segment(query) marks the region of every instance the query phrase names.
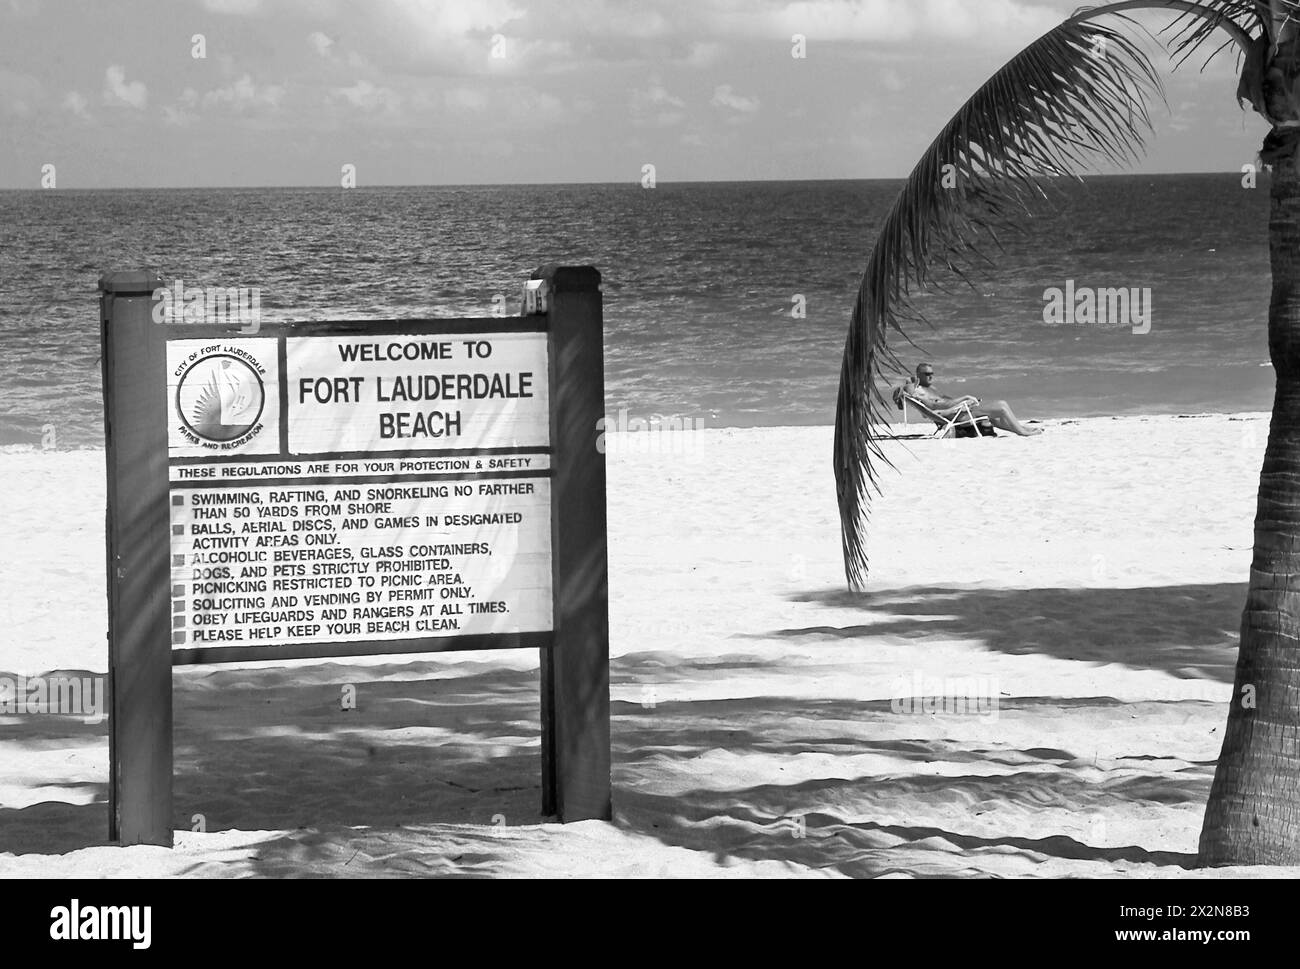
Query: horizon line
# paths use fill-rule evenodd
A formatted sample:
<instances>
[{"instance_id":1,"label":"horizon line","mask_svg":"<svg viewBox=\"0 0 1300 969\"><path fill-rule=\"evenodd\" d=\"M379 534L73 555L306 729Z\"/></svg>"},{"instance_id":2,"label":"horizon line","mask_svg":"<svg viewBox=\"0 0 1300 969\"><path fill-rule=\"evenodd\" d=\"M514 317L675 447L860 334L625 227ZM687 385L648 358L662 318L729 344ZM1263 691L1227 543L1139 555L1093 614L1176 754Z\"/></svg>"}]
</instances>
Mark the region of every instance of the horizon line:
<instances>
[{"instance_id":1,"label":"horizon line","mask_svg":"<svg viewBox=\"0 0 1300 969\"><path fill-rule=\"evenodd\" d=\"M359 189L430 188L601 187L642 187L638 179L622 181L529 181L521 182L369 183L346 189L339 185L316 184L246 185L231 184L104 186L59 188L25 187L0 187L0 192L35 192L152 191L243 190L252 191L275 190L326 190L355 191ZM755 178L667 180L656 178L656 185L755 184L874 182L905 182L909 176L885 176L880 177ZM1216 171L1139 172L1091 173L1067 176L1039 176L1046 179L1059 178L1081 181L1109 178L1157 178L1195 176L1229 176L1240 178L1243 172L1239 169ZM1268 174L1268 169L1261 165L1257 174Z\"/></svg>"}]
</instances>

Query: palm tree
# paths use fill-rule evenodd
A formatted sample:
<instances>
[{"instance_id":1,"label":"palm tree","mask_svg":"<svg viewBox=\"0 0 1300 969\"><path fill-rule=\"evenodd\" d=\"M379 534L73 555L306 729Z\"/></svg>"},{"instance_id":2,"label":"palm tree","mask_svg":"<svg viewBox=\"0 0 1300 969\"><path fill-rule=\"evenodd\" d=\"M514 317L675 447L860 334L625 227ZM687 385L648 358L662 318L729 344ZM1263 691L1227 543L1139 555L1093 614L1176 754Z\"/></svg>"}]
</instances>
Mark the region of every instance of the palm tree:
<instances>
[{"instance_id":1,"label":"palm tree","mask_svg":"<svg viewBox=\"0 0 1300 969\"><path fill-rule=\"evenodd\" d=\"M844 354L837 406L834 459L846 576L851 589L863 589L867 574L866 530L869 495L879 487L873 464L888 462L872 433L887 407L880 378L903 369L888 344L921 318L911 300L941 270L963 278L985 260L980 248L992 242L1009 215L1043 197L1053 179L1101 164L1125 164L1135 159L1151 129L1147 106L1152 95L1164 96L1159 77L1139 42L1144 33L1127 11L1161 8L1172 16L1164 35L1178 64L1204 47L1211 57L1235 49L1242 74L1237 95L1271 124L1259 158L1272 172L1269 236L1273 285L1269 316L1269 349L1277 381L1274 406L1259 488L1253 561L1230 712L1200 838L1198 864L1300 864L1300 172L1295 154L1300 138L1300 0L1128 0L1080 10L1015 56L973 95L938 135L911 174L881 228L855 300Z\"/></svg>"}]
</instances>

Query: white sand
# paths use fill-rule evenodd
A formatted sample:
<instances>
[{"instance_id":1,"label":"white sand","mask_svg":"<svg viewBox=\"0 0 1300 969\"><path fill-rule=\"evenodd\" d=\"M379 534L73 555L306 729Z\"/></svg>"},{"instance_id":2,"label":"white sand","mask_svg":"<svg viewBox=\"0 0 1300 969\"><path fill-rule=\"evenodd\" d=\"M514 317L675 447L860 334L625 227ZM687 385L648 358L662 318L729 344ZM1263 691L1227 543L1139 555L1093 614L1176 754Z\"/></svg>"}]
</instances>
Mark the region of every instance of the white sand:
<instances>
[{"instance_id":1,"label":"white sand","mask_svg":"<svg viewBox=\"0 0 1300 969\"><path fill-rule=\"evenodd\" d=\"M609 486L615 823L540 824L536 655L529 652L180 668L175 672L176 850L106 846L107 727L54 716L0 716L0 875L331 875L868 876L1188 876L1230 692L1266 418L1249 415L1050 422L1043 438L894 443L871 527L872 590L862 598L844 594L827 429L707 430L690 439L625 436L611 439ZM0 671L106 670L102 452L0 452L7 511L0 574ZM917 678L974 677L1000 699L987 715L893 712L890 698L914 695ZM340 688L357 685L359 710L339 711Z\"/></svg>"}]
</instances>

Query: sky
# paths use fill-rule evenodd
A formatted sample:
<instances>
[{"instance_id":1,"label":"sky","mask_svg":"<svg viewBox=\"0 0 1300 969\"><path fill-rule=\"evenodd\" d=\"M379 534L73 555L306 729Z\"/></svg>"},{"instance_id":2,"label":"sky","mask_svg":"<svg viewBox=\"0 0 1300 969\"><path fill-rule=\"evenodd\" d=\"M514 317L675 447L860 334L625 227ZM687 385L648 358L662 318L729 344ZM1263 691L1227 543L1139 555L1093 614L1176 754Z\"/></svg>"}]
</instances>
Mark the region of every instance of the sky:
<instances>
[{"instance_id":1,"label":"sky","mask_svg":"<svg viewBox=\"0 0 1300 969\"><path fill-rule=\"evenodd\" d=\"M641 181L648 164L661 181L903 177L955 110L996 68L1079 6L1077 0L394 0L0 0L0 188L39 188L51 164L58 188L340 185L351 165L357 185ZM1267 125L1235 104L1236 59L1226 52L1201 71L1200 59L1165 75L1168 106L1156 105L1156 133L1138 172L1238 171L1253 161ZM1144 21L1156 29L1171 17L1158 15Z\"/></svg>"}]
</instances>

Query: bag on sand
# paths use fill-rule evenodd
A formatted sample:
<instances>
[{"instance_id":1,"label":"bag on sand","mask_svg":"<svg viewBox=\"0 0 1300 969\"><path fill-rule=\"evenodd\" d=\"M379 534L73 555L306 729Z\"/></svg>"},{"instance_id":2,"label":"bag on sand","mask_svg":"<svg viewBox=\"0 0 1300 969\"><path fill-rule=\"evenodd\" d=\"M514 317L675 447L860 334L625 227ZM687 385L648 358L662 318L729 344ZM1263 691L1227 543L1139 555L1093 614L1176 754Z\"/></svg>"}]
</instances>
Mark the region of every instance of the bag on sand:
<instances>
[{"instance_id":1,"label":"bag on sand","mask_svg":"<svg viewBox=\"0 0 1300 969\"><path fill-rule=\"evenodd\" d=\"M970 438L981 436L996 437L997 435L995 430L987 418L978 418L976 426L973 427L968 424L958 426L954 428L955 436L959 438Z\"/></svg>"}]
</instances>

